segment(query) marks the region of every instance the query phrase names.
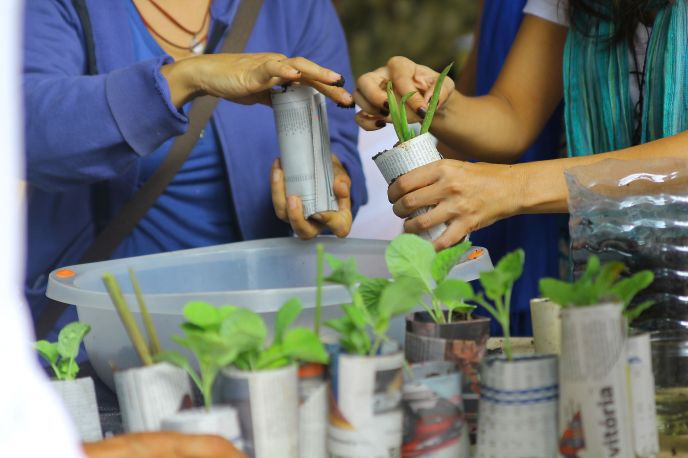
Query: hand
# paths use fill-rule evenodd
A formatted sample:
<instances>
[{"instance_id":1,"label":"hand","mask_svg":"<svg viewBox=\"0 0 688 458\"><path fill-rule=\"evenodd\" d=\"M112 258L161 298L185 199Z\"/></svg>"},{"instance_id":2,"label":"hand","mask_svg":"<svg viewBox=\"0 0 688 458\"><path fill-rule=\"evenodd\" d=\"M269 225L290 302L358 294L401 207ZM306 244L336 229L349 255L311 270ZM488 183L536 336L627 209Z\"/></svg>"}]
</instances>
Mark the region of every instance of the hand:
<instances>
[{"instance_id":1,"label":"hand","mask_svg":"<svg viewBox=\"0 0 688 458\"><path fill-rule=\"evenodd\" d=\"M154 432L150 433L139 433L123 435L97 442L84 444L83 448L86 456L90 458L245 458L244 454L240 452L228 441L218 436L204 435L187 435L170 432Z\"/></svg>"},{"instance_id":2,"label":"hand","mask_svg":"<svg viewBox=\"0 0 688 458\"><path fill-rule=\"evenodd\" d=\"M469 233L489 225L498 220L518 213L520 206L519 198L523 189L523 181L520 176L518 166L511 166L496 164L461 162L454 160L441 160L416 169L398 178L389 188L388 195L395 214L405 219L414 211L422 207L435 206L431 211L406 221L404 227L406 232L419 233L444 222L448 227L442 235L433 242L436 249L440 250L451 246L463 239Z\"/></svg>"},{"instance_id":3,"label":"hand","mask_svg":"<svg viewBox=\"0 0 688 458\"><path fill-rule=\"evenodd\" d=\"M270 105L270 89L275 86L297 82L311 86L339 104L346 106L353 106L353 98L343 87L344 81L341 75L301 57L288 58L282 54L274 53L246 53L242 54L210 54L193 57L163 66L161 71L167 80L170 87L172 102L179 108L191 99L200 95L211 95L244 104L262 103Z\"/></svg>"},{"instance_id":4,"label":"hand","mask_svg":"<svg viewBox=\"0 0 688 458\"><path fill-rule=\"evenodd\" d=\"M309 220L305 219L301 199L297 196L287 196L284 175L279 159L273 163L271 184L273 205L278 218L290 224L292 228L299 238L306 240L316 237L323 229L328 228L338 237L342 238L347 236L351 229L352 219L350 195L351 181L347 172L337 157L333 155L333 167L334 177L333 190L337 199L338 211L329 211L314 214Z\"/></svg>"},{"instance_id":5,"label":"hand","mask_svg":"<svg viewBox=\"0 0 688 458\"><path fill-rule=\"evenodd\" d=\"M426 66L419 65L404 57L396 56L388 60L387 65L376 70L362 75L357 81L357 88L354 94L354 101L362 109L357 113L356 121L364 130L376 130L385 126L386 122L391 122L387 100L386 86L388 81L392 81L396 94L402 95L412 91L417 92L407 101L407 115L410 123L420 121L425 115L439 73ZM444 106L449 98L454 92L454 82L449 78L445 78L440 95L438 107Z\"/></svg>"}]
</instances>

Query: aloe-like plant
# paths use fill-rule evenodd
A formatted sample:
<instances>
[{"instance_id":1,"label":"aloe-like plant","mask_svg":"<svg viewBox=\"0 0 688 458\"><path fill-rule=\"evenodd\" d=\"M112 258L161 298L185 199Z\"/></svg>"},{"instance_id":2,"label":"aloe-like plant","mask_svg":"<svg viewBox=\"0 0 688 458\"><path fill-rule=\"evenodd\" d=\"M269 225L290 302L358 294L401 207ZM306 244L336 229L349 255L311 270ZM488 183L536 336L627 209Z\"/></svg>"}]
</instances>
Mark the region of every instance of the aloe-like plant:
<instances>
[{"instance_id":1,"label":"aloe-like plant","mask_svg":"<svg viewBox=\"0 0 688 458\"><path fill-rule=\"evenodd\" d=\"M46 340L41 340L35 343L34 345L40 356L46 360L50 365L54 373L56 379L61 381L74 380L78 374L80 369L76 361L80 346L83 339L90 331L91 327L86 324L78 322L72 322L63 327L59 333L57 342L50 342Z\"/></svg>"},{"instance_id":2,"label":"aloe-like plant","mask_svg":"<svg viewBox=\"0 0 688 458\"><path fill-rule=\"evenodd\" d=\"M541 279L539 283L541 294L563 307L589 306L598 304L608 301L620 301L623 305L623 313L628 325L655 303L651 301L646 301L633 307L630 306L635 296L650 285L654 279L653 273L648 270L641 271L625 278L621 277L628 270L623 263L616 261L602 265L598 256L591 256L587 262L585 271L578 280L571 283L551 278Z\"/></svg>"},{"instance_id":3,"label":"aloe-like plant","mask_svg":"<svg viewBox=\"0 0 688 458\"><path fill-rule=\"evenodd\" d=\"M400 143L410 140L415 137L415 131L409 126L406 111L406 107L408 99L415 94L414 90L403 95L400 101L398 101L391 81L388 81L386 89L387 89L388 102L390 114L394 128ZM422 121L420 135L429 132L430 127L439 103L439 98L444 80L453 65L453 62L446 66L438 77L433 90L433 94L430 100L426 114Z\"/></svg>"}]
</instances>

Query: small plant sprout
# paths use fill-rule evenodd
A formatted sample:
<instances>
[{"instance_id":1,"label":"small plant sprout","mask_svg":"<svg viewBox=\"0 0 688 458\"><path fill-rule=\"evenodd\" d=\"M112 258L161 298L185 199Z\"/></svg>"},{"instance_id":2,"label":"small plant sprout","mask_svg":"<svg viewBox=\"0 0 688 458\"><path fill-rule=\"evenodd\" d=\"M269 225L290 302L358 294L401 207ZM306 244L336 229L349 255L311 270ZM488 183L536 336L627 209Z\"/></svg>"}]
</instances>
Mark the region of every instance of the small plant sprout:
<instances>
[{"instance_id":1,"label":"small plant sprout","mask_svg":"<svg viewBox=\"0 0 688 458\"><path fill-rule=\"evenodd\" d=\"M415 137L415 133L408 123L406 111L407 100L416 93L414 92L409 92L403 95L400 102L398 101L394 91L393 83L389 81L386 86L390 115L394 128L400 143L408 141ZM430 100L426 114L421 124L420 135L428 133L439 102L439 98L444 80L454 63L450 63L439 75L435 84L432 96Z\"/></svg>"},{"instance_id":2,"label":"small plant sprout","mask_svg":"<svg viewBox=\"0 0 688 458\"><path fill-rule=\"evenodd\" d=\"M342 317L324 322L326 326L340 333L340 344L347 353L368 356L377 355L383 343L388 340L386 335L392 318L406 314L416 306L422 293L414 284L414 280L407 278L392 281L382 278L369 278L359 274L354 259L343 261L331 255L326 255L327 261L333 272L324 280L345 286L351 294L352 303L341 306L344 313Z\"/></svg>"},{"instance_id":3,"label":"small plant sprout","mask_svg":"<svg viewBox=\"0 0 688 458\"><path fill-rule=\"evenodd\" d=\"M229 305L218 307L199 301L187 303L183 311L186 322L182 323L183 337L175 336L173 340L193 354L198 364L199 370L195 370L186 356L174 351L163 352L158 356L157 360L169 362L185 370L202 393L206 410L212 406L212 388L219 371L228 366L233 365L239 369L252 371L276 369L298 362L328 363L328 355L318 337L311 329L297 328L289 329L290 325L297 319L302 309L299 299L292 299L283 305L277 313L272 344L266 348L267 329L263 320L259 315L250 310Z\"/></svg>"},{"instance_id":4,"label":"small plant sprout","mask_svg":"<svg viewBox=\"0 0 688 458\"><path fill-rule=\"evenodd\" d=\"M62 381L74 380L79 373L79 367L76 360L82 340L91 330L90 326L86 324L78 322L73 322L66 325L59 333L57 342L53 343L46 340L41 340L35 343L35 347L38 352L50 365L54 373L56 379Z\"/></svg>"},{"instance_id":5,"label":"small plant sprout","mask_svg":"<svg viewBox=\"0 0 688 458\"><path fill-rule=\"evenodd\" d=\"M572 283L550 278L540 280L540 290L542 295L563 307L587 306L600 304L606 301L620 301L623 305L623 313L628 325L655 303L651 301L646 301L631 308L631 303L636 295L650 285L654 279L653 272L645 270L626 278L621 277L627 270L624 264L620 262L611 262L601 265L599 258L593 255L588 259L585 271L578 280Z\"/></svg>"},{"instance_id":6,"label":"small plant sprout","mask_svg":"<svg viewBox=\"0 0 688 458\"><path fill-rule=\"evenodd\" d=\"M463 280L447 278L449 273L471 246L469 240L436 253L431 243L416 235L410 234L402 234L394 239L387 248L385 257L388 269L395 281L410 279L415 289L414 297L421 297L419 302L437 324L444 324L452 322L456 313L461 313L470 319L471 314L476 307L465 302L474 297L474 291L470 284ZM425 297L429 297L431 303L427 304Z\"/></svg>"},{"instance_id":7,"label":"small plant sprout","mask_svg":"<svg viewBox=\"0 0 688 458\"><path fill-rule=\"evenodd\" d=\"M494 270L480 273L480 282L485 294L492 304L487 301L482 293L475 296L472 301L486 309L492 315L502 328L504 336L504 354L510 362L513 356L510 335L510 312L512 291L514 284L522 275L525 259L525 253L521 248L505 255L497 264Z\"/></svg>"}]
</instances>

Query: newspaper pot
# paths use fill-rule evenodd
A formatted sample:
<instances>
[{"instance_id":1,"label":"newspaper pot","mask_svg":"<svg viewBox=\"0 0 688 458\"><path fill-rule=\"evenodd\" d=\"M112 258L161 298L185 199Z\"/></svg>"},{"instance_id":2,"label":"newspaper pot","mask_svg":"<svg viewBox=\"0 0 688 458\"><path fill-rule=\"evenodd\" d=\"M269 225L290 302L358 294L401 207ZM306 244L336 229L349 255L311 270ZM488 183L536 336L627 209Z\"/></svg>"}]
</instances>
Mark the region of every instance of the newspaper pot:
<instances>
[{"instance_id":1,"label":"newspaper pot","mask_svg":"<svg viewBox=\"0 0 688 458\"><path fill-rule=\"evenodd\" d=\"M320 364L302 364L299 369L299 454L301 458L322 458L327 456L327 439L328 386L325 377L325 366Z\"/></svg>"},{"instance_id":2,"label":"newspaper pot","mask_svg":"<svg viewBox=\"0 0 688 458\"><path fill-rule=\"evenodd\" d=\"M519 458L523 457L550 458L557 456L557 430L558 408L558 358L554 355L540 355L518 356L509 362L502 355L486 358L481 366L482 389L481 394L478 424L477 458Z\"/></svg>"},{"instance_id":3,"label":"newspaper pot","mask_svg":"<svg viewBox=\"0 0 688 458\"><path fill-rule=\"evenodd\" d=\"M399 351L370 357L340 353L330 364L331 377L330 406L328 428L328 456L340 458L397 458L401 457L403 415L401 405L403 379L402 368L404 361L403 354Z\"/></svg>"},{"instance_id":4,"label":"newspaper pot","mask_svg":"<svg viewBox=\"0 0 688 458\"><path fill-rule=\"evenodd\" d=\"M456 320L446 324L438 324L433 321L429 313L423 311L408 315L406 321L405 355L410 364L427 361L451 361L456 363L462 371L463 393L467 419L472 425L476 424L480 386L479 374L480 364L486 352L487 344L490 334L490 318L473 315L472 319L468 320L464 319Z\"/></svg>"},{"instance_id":5,"label":"newspaper pot","mask_svg":"<svg viewBox=\"0 0 688 458\"><path fill-rule=\"evenodd\" d=\"M650 333L631 333L626 342L627 357L629 369L629 382L631 414L633 441L633 448L636 456L642 458L651 458L656 456L659 451L659 440L658 436L655 397L655 387L653 371L650 337Z\"/></svg>"},{"instance_id":6,"label":"newspaper pot","mask_svg":"<svg viewBox=\"0 0 688 458\"><path fill-rule=\"evenodd\" d=\"M410 367L411 377L406 371L403 391L404 429L402 457L463 458L470 458L470 441L463 409L461 382L462 374L454 363L447 361L435 361L415 364Z\"/></svg>"},{"instance_id":7,"label":"newspaper pot","mask_svg":"<svg viewBox=\"0 0 688 458\"><path fill-rule=\"evenodd\" d=\"M223 370L220 387L221 399L238 410L242 436L244 441L244 452L249 456L255 458L272 458L276 457L299 458L299 421L298 369L296 364L279 369L251 372L230 368Z\"/></svg>"},{"instance_id":8,"label":"newspaper pot","mask_svg":"<svg viewBox=\"0 0 688 458\"><path fill-rule=\"evenodd\" d=\"M628 392L627 388L626 327L620 303L605 303L600 305L561 309L562 339L559 373L561 383L560 390L559 431L561 455L588 458L633 457L631 423L629 417Z\"/></svg>"},{"instance_id":9,"label":"newspaper pot","mask_svg":"<svg viewBox=\"0 0 688 458\"><path fill-rule=\"evenodd\" d=\"M114 373L115 386L121 412L123 425L125 432L135 432L156 431L160 429L162 420L171 416L183 408L189 408L193 406L192 390L188 375L184 370L167 363L160 363L149 366L139 367Z\"/></svg>"},{"instance_id":10,"label":"newspaper pot","mask_svg":"<svg viewBox=\"0 0 688 458\"><path fill-rule=\"evenodd\" d=\"M237 410L230 406L214 406L209 409L201 408L196 408L177 412L168 417L161 420L161 429L165 431L174 431L187 434L201 434L218 435L230 441L237 449L242 450L242 440Z\"/></svg>"},{"instance_id":11,"label":"newspaper pot","mask_svg":"<svg viewBox=\"0 0 688 458\"><path fill-rule=\"evenodd\" d=\"M318 212L334 210L338 209L333 187L334 178L326 104L324 96L310 87L293 85L280 92L274 92L271 96L281 154L281 164L284 172L287 195L297 195L301 197L304 209L304 216L308 218Z\"/></svg>"},{"instance_id":12,"label":"newspaper pot","mask_svg":"<svg viewBox=\"0 0 688 458\"><path fill-rule=\"evenodd\" d=\"M61 381L57 380L50 382L61 398L75 425L82 441L87 442L97 441L102 439L102 432L96 395L94 381L90 376L73 380L65 380Z\"/></svg>"},{"instance_id":13,"label":"newspaper pot","mask_svg":"<svg viewBox=\"0 0 688 458\"><path fill-rule=\"evenodd\" d=\"M535 352L542 354L560 354L561 340L561 320L560 315L561 307L555 303L546 298L535 298L530 301L530 305L532 324Z\"/></svg>"},{"instance_id":14,"label":"newspaper pot","mask_svg":"<svg viewBox=\"0 0 688 458\"><path fill-rule=\"evenodd\" d=\"M400 144L389 150L384 151L373 157L373 159L389 186L398 178L408 172L417 168L442 159L441 155L436 148L435 142L430 134L426 133ZM443 233L446 228L446 224L440 224L420 234L424 239L433 240L437 238ZM429 211L432 208L428 207L417 210L411 214L411 218L421 215Z\"/></svg>"}]
</instances>

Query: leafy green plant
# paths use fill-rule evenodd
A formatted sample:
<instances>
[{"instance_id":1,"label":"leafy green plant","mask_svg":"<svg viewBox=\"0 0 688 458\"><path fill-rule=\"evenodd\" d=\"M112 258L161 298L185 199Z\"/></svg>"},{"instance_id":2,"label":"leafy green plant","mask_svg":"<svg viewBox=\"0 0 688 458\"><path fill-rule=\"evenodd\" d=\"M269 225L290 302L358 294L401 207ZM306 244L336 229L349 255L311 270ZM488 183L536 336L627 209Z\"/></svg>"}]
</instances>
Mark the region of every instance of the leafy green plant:
<instances>
[{"instance_id":1,"label":"leafy green plant","mask_svg":"<svg viewBox=\"0 0 688 458\"><path fill-rule=\"evenodd\" d=\"M505 255L497 264L493 271L481 272L479 280L484 292L474 296L471 301L483 307L492 315L502 328L504 336L504 345L503 349L507 360L512 361L512 349L510 335L510 316L511 298L514 284L521 276L524 268L525 254L521 248ZM491 302L486 301L485 295Z\"/></svg>"},{"instance_id":2,"label":"leafy green plant","mask_svg":"<svg viewBox=\"0 0 688 458\"><path fill-rule=\"evenodd\" d=\"M650 285L654 279L653 273L647 270L639 272L626 278L621 277L627 271L626 266L620 262L611 262L601 265L598 256L592 256L588 259L585 271L578 280L571 283L551 278L541 279L539 283L541 294L563 307L586 306L594 305L609 301L620 301L623 305L623 314L629 324L655 303L651 301L646 301L631 308L631 303L636 295Z\"/></svg>"},{"instance_id":3,"label":"leafy green plant","mask_svg":"<svg viewBox=\"0 0 688 458\"><path fill-rule=\"evenodd\" d=\"M188 359L181 353L170 351L160 353L156 359L169 362L185 370L201 391L207 410L212 404L212 388L219 371L232 364L239 369L252 371L275 369L286 366L298 361L320 363L327 363L328 355L316 334L310 329L298 328L288 329L302 311L302 305L298 299L292 299L284 304L277 313L272 344L266 347L267 329L261 316L250 310L230 305L216 307L207 303L198 301L187 304L183 312L186 320L181 326L184 333L183 337L173 336L174 341L191 352L197 360L199 371L195 370Z\"/></svg>"},{"instance_id":4,"label":"leafy green plant","mask_svg":"<svg viewBox=\"0 0 688 458\"><path fill-rule=\"evenodd\" d=\"M400 101L398 101L391 81L388 81L386 89L390 114L394 128L398 138L401 143L408 141L415 137L415 133L408 123L406 108L408 99L415 94L415 91L409 92L403 95ZM428 132L438 106L439 98L444 80L454 63L450 63L439 75L434 87L432 96L430 100L426 114L422 121L420 135L424 134Z\"/></svg>"},{"instance_id":5,"label":"leafy green plant","mask_svg":"<svg viewBox=\"0 0 688 458\"><path fill-rule=\"evenodd\" d=\"M72 322L63 327L58 336L58 341L54 343L45 340L41 340L35 343L35 347L38 352L50 365L57 380L63 381L68 380L74 380L79 373L79 367L76 360L82 340L90 332L91 328L88 324L77 322Z\"/></svg>"},{"instance_id":6,"label":"leafy green plant","mask_svg":"<svg viewBox=\"0 0 688 458\"><path fill-rule=\"evenodd\" d=\"M386 249L385 257L388 269L395 281L407 279L412 280L410 284L414 289L414 297L420 297L419 302L437 324L445 324L453 321L453 314L458 313L465 314L468 318L476 307L466 302L474 297L474 291L469 282L456 279L447 279L448 274L451 270L471 246L469 240L436 253L433 244L414 234L403 234L396 237ZM430 300L429 305L425 299L426 295Z\"/></svg>"}]
</instances>

